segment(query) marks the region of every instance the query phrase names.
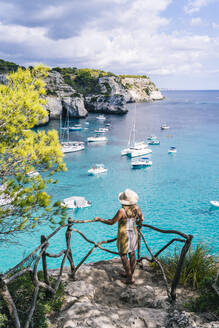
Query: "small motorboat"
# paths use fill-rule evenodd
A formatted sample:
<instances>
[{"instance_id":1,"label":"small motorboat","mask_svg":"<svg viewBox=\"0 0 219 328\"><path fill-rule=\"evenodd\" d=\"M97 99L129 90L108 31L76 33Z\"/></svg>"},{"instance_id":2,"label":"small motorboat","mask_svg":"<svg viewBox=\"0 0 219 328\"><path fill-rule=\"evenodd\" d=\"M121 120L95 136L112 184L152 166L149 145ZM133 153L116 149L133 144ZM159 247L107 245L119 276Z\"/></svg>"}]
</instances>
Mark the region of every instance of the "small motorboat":
<instances>
[{"instance_id":1,"label":"small motorboat","mask_svg":"<svg viewBox=\"0 0 219 328\"><path fill-rule=\"evenodd\" d=\"M147 136L147 140L156 140L158 138L154 135L152 135L148 137Z\"/></svg>"},{"instance_id":2,"label":"small motorboat","mask_svg":"<svg viewBox=\"0 0 219 328\"><path fill-rule=\"evenodd\" d=\"M62 206L66 207L67 208L73 209L78 208L82 208L91 206L91 202L86 200L84 197L74 196L67 198L63 200Z\"/></svg>"},{"instance_id":3,"label":"small motorboat","mask_svg":"<svg viewBox=\"0 0 219 328\"><path fill-rule=\"evenodd\" d=\"M158 140L150 140L148 143L148 145L160 145L160 141Z\"/></svg>"},{"instance_id":4,"label":"small motorboat","mask_svg":"<svg viewBox=\"0 0 219 328\"><path fill-rule=\"evenodd\" d=\"M168 153L176 153L177 152L176 147L173 147L173 146L169 148Z\"/></svg>"},{"instance_id":5,"label":"small motorboat","mask_svg":"<svg viewBox=\"0 0 219 328\"><path fill-rule=\"evenodd\" d=\"M170 128L165 122L164 124L162 124L160 128L162 129L160 130L166 130Z\"/></svg>"},{"instance_id":6,"label":"small motorboat","mask_svg":"<svg viewBox=\"0 0 219 328\"><path fill-rule=\"evenodd\" d=\"M210 204L215 207L218 207L219 209L219 201L210 201Z\"/></svg>"},{"instance_id":7,"label":"small motorboat","mask_svg":"<svg viewBox=\"0 0 219 328\"><path fill-rule=\"evenodd\" d=\"M126 155L130 157L133 157L142 156L152 152L153 151L149 149L147 143L146 145L144 141L140 141L142 142L136 142L135 141L134 146L126 148L121 151L121 155L123 156Z\"/></svg>"},{"instance_id":8,"label":"small motorboat","mask_svg":"<svg viewBox=\"0 0 219 328\"><path fill-rule=\"evenodd\" d=\"M87 140L87 142L106 142L107 141L107 137L105 136L91 136L93 137L88 137Z\"/></svg>"},{"instance_id":9,"label":"small motorboat","mask_svg":"<svg viewBox=\"0 0 219 328\"><path fill-rule=\"evenodd\" d=\"M69 129L71 131L77 131L82 130L82 127L79 123L78 125L70 126Z\"/></svg>"},{"instance_id":10,"label":"small motorboat","mask_svg":"<svg viewBox=\"0 0 219 328\"><path fill-rule=\"evenodd\" d=\"M96 175L98 174L107 172L107 170L104 166L104 164L97 164L93 165L91 169L88 170L88 174L91 175Z\"/></svg>"},{"instance_id":11,"label":"small motorboat","mask_svg":"<svg viewBox=\"0 0 219 328\"><path fill-rule=\"evenodd\" d=\"M126 154L130 157L133 158L133 157L137 157L145 155L152 153L152 150L146 147L145 148L135 149L131 150L130 153Z\"/></svg>"},{"instance_id":12,"label":"small motorboat","mask_svg":"<svg viewBox=\"0 0 219 328\"><path fill-rule=\"evenodd\" d=\"M141 157L143 158L132 160L131 162L132 168L138 168L142 167L151 166L152 164L151 158L150 160L148 157Z\"/></svg>"},{"instance_id":13,"label":"small motorboat","mask_svg":"<svg viewBox=\"0 0 219 328\"><path fill-rule=\"evenodd\" d=\"M31 171L26 174L30 177L35 177L39 175L40 173L37 171Z\"/></svg>"},{"instance_id":14,"label":"small motorboat","mask_svg":"<svg viewBox=\"0 0 219 328\"><path fill-rule=\"evenodd\" d=\"M99 128L98 130L94 130L96 131L94 132L99 134L100 133L104 133L110 130L107 128Z\"/></svg>"},{"instance_id":15,"label":"small motorboat","mask_svg":"<svg viewBox=\"0 0 219 328\"><path fill-rule=\"evenodd\" d=\"M62 142L61 145L61 149L63 153L69 153L78 151L86 149L85 148L84 142L76 141L69 141L67 142Z\"/></svg>"},{"instance_id":16,"label":"small motorboat","mask_svg":"<svg viewBox=\"0 0 219 328\"><path fill-rule=\"evenodd\" d=\"M101 120L105 120L107 118L103 115L98 115L96 118L96 119Z\"/></svg>"}]
</instances>

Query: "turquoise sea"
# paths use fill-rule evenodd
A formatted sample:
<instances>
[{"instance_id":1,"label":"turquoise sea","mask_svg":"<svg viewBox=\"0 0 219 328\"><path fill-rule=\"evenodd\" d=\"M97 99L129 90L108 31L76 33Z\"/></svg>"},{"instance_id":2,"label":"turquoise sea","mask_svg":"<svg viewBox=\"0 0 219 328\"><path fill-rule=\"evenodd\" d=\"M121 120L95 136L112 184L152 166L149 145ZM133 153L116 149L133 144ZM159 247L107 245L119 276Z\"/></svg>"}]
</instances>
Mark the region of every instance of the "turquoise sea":
<instances>
[{"instance_id":1,"label":"turquoise sea","mask_svg":"<svg viewBox=\"0 0 219 328\"><path fill-rule=\"evenodd\" d=\"M65 155L64 159L69 171L57 174L58 184L49 186L49 190L54 200L67 198L74 195L81 196L92 202L92 206L75 212L69 211L69 216L79 219L91 219L96 216L107 218L112 218L120 206L117 199L118 193L127 188L131 188L139 194L139 203L145 218L145 222L161 229L175 229L194 236L193 243L194 247L200 241L206 242L211 248L212 253L219 254L219 208L214 208L210 205L209 200L219 200L219 91L164 91L165 100L151 103L143 103L137 104L136 117L136 141L142 141L153 133L160 139L160 146L150 146L153 152L150 156L153 162L152 167L134 170L131 167L130 158L120 156L121 150L126 147L135 112L135 104L128 104L129 112L123 116L108 115L104 123L96 119L97 114L90 114L86 119L76 120L83 125L83 130L71 132L71 139L85 141L87 137L93 135L96 128L104 126L107 121L111 124L106 144L89 144L84 151ZM16 264L40 243L40 234L48 235L51 231L46 227L41 227L41 230L30 234L24 234L20 236L20 246L14 244L0 248L0 271L5 271ZM79 229L90 239L97 242L116 237L117 225L109 226L99 223L88 224L75 224L75 228ZM72 241L72 251L76 265L92 246L85 242L82 237L73 232ZM149 245L154 252L163 246L171 237L144 228L144 233ZM54 253L63 249L65 244L64 235L64 229L51 240L49 252ZM94 163L103 163L109 172L98 177L88 176L87 171ZM113 255L95 249L92 256L86 261L90 262L113 257ZM160 124L167 122L171 129L164 131L160 131ZM177 148L177 154L168 155L168 149L171 145ZM52 121L46 129L54 128L58 129L59 121ZM58 259L54 259L49 262L49 267L54 268L60 263ZM116 249L115 243L108 248ZM144 248L142 252L146 254Z\"/></svg>"}]
</instances>

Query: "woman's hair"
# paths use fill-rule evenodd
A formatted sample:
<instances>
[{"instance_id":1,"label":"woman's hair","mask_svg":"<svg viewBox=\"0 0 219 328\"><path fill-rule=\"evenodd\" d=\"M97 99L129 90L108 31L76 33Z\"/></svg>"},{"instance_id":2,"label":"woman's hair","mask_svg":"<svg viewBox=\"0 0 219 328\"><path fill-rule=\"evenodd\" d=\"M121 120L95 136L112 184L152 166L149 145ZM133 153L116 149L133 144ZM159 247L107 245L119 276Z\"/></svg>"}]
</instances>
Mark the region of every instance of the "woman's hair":
<instances>
[{"instance_id":1,"label":"woman's hair","mask_svg":"<svg viewBox=\"0 0 219 328\"><path fill-rule=\"evenodd\" d=\"M130 218L132 217L137 218L138 216L138 205L134 204L135 205L122 205L122 206L125 210L127 217Z\"/></svg>"}]
</instances>

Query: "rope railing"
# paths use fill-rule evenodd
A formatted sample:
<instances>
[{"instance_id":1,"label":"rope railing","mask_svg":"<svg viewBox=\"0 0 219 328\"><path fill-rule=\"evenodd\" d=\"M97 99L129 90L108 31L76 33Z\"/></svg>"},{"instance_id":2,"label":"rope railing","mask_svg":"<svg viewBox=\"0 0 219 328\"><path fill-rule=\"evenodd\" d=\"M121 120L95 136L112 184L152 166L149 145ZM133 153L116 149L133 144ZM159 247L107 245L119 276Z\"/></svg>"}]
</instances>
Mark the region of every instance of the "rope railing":
<instances>
[{"instance_id":1,"label":"rope railing","mask_svg":"<svg viewBox=\"0 0 219 328\"><path fill-rule=\"evenodd\" d=\"M73 224L92 223L97 221L93 220L72 220L70 217L67 224L59 227L48 236L41 236L41 244L38 246L27 256L20 262L3 275L0 275L0 294L7 306L10 315L14 322L15 328L29 328L36 305L38 295L40 288L44 288L49 295L55 295L59 287L66 259L70 263L71 275L74 280L76 279L75 275L77 271L96 248L111 254L119 255L119 253L101 246L115 242L117 238L107 240L98 242L93 241L86 237L80 230L73 228ZM157 228L147 224L142 224L138 223L138 240L137 261L141 264L144 259L150 262L156 262L162 273L168 298L171 301L175 301L176 297L176 288L178 284L183 263L192 241L193 236L174 230L165 230ZM18 311L10 293L8 285L10 282L28 272L34 286L33 298L29 309L24 327L21 327ZM179 260L173 280L170 289L165 272L158 258L161 253L174 242L179 242L184 243L181 251ZM145 228L151 229L164 234L175 234L181 237L172 239L158 251L154 255L147 243L142 230ZM92 245L91 249L87 253L76 266L74 263L71 247L71 242L72 232L77 233L88 243ZM55 254L47 252L47 248L49 247L49 240L62 229L67 228L65 234L66 248ZM59 258L62 257L61 263L55 283L51 287L47 266L47 258ZM141 256L141 240L142 240L151 257ZM38 266L42 258L43 281L39 280L38 275ZM24 268L25 264L34 256L33 269L30 265Z\"/></svg>"}]
</instances>

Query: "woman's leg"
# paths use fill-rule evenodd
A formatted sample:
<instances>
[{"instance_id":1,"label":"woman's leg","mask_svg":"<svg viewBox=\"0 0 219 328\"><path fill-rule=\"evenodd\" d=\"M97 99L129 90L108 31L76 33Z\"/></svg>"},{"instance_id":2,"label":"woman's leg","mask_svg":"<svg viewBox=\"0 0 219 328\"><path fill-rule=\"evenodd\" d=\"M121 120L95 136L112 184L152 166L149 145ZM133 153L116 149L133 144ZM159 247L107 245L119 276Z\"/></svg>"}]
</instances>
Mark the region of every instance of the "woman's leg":
<instances>
[{"instance_id":1,"label":"woman's leg","mask_svg":"<svg viewBox=\"0 0 219 328\"><path fill-rule=\"evenodd\" d=\"M134 251L129 253L130 263L131 274L133 275L134 272L136 267L136 256Z\"/></svg>"},{"instance_id":2,"label":"woman's leg","mask_svg":"<svg viewBox=\"0 0 219 328\"><path fill-rule=\"evenodd\" d=\"M131 270L130 263L129 259L128 259L126 254L122 254L124 255L120 255L123 266L127 275L127 279L130 280L132 279L132 275Z\"/></svg>"},{"instance_id":3,"label":"woman's leg","mask_svg":"<svg viewBox=\"0 0 219 328\"><path fill-rule=\"evenodd\" d=\"M120 255L122 262L124 268L127 275L127 280L124 282L129 284L132 283L130 284L134 283L134 281L132 275L133 275L132 272L130 264L130 260L128 259L126 254L122 254L124 255Z\"/></svg>"}]
</instances>

